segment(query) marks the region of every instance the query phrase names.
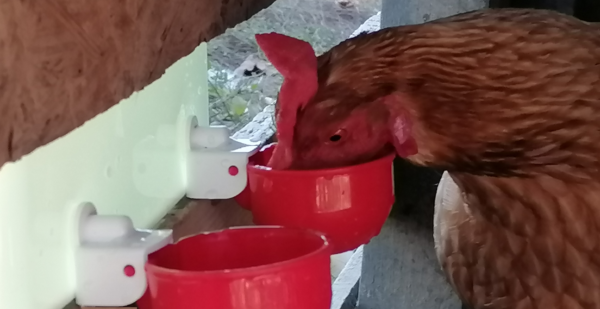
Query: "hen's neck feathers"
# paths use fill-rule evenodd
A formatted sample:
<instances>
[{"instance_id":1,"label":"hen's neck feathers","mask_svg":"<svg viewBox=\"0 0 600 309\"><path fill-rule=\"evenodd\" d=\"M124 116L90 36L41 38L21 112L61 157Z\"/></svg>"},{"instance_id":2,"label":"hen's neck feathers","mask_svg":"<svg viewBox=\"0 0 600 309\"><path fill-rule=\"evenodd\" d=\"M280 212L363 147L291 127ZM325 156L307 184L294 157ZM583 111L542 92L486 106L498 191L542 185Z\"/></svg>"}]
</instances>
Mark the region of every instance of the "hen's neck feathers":
<instances>
[{"instance_id":1,"label":"hen's neck feathers","mask_svg":"<svg viewBox=\"0 0 600 309\"><path fill-rule=\"evenodd\" d=\"M559 177L577 179L600 178L600 32L597 27L568 16L549 11L504 9L496 11L488 10L463 14L420 25L384 29L376 33L364 34L342 43L320 58L320 84L347 84L358 96L375 97L395 92L405 98L401 104L410 111L415 120L414 134L419 147L419 154L408 159L414 163L481 175L504 176L548 174Z\"/></svg>"}]
</instances>

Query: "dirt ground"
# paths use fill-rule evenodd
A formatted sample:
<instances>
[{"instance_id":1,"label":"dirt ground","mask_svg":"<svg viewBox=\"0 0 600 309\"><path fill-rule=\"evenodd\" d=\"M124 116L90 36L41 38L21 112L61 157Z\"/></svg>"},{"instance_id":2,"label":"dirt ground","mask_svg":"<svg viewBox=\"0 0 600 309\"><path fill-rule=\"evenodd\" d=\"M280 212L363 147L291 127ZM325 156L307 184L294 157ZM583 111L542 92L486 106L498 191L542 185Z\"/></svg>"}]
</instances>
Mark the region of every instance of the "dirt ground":
<instances>
[{"instance_id":1,"label":"dirt ground","mask_svg":"<svg viewBox=\"0 0 600 309\"><path fill-rule=\"evenodd\" d=\"M220 124L228 126L233 131L240 129L267 106L274 103L282 79L277 72L272 70L259 76L239 77L232 74L247 58L265 60L255 42L254 35L258 33L277 32L304 40L312 44L317 54L321 54L349 37L359 26L381 9L381 0L277 0L273 5L233 28L208 43L208 55L211 68L209 75L210 87L211 124Z\"/></svg>"},{"instance_id":2,"label":"dirt ground","mask_svg":"<svg viewBox=\"0 0 600 309\"><path fill-rule=\"evenodd\" d=\"M257 46L254 41L254 34L274 31L305 40L311 43L318 54L322 53L345 39L366 20L377 13L381 6L381 0L277 0L273 5L254 16L250 19L209 42L209 59L214 67L220 66L232 70L241 64L247 56L258 51Z\"/></svg>"}]
</instances>

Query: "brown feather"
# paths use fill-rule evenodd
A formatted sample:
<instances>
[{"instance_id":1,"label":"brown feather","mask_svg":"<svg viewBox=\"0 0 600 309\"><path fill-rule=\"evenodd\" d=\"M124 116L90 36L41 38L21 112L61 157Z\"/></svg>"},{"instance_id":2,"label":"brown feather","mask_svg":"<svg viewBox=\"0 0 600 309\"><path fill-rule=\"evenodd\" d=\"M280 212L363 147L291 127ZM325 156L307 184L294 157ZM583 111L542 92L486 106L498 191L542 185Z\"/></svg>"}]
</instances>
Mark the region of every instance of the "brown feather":
<instances>
[{"instance_id":1,"label":"brown feather","mask_svg":"<svg viewBox=\"0 0 600 309\"><path fill-rule=\"evenodd\" d=\"M390 87L405 96L404 103L411 111L416 120L415 136L419 145L419 154L410 159L415 163L487 174L518 174L539 172L539 166L566 164L595 172L599 170L597 158L600 136L598 113L600 106L600 32L597 27L568 16L549 11L503 9L463 14L421 25L385 29L376 33L366 34L345 42L329 51L327 72L320 75L321 90L314 101L327 102L326 97L339 97L337 110L347 111L390 93ZM564 168L556 166L552 172L565 176ZM341 118L348 113L338 112Z\"/></svg>"},{"instance_id":2,"label":"brown feather","mask_svg":"<svg viewBox=\"0 0 600 309\"><path fill-rule=\"evenodd\" d=\"M547 308L551 309L600 308L600 206L600 183L575 184L547 176L538 176L530 178L503 178L455 173L443 177L452 177L463 196L459 200L436 208L436 242L439 259L451 282L465 301L477 308ZM448 187L448 179L443 179L443 186Z\"/></svg>"},{"instance_id":3,"label":"brown feather","mask_svg":"<svg viewBox=\"0 0 600 309\"><path fill-rule=\"evenodd\" d=\"M319 58L319 90L313 99L298 115L295 157L297 166L305 168L352 164L371 159L390 149L390 130L384 124L400 110L406 110L412 121L412 134L418 146L418 153L407 158L412 163L449 170L464 196L451 207L438 209L436 215L436 239L440 260L449 278L462 298L475 308L552 309L600 308L600 144L600 26L551 11L518 9L488 10L458 15L423 24L384 29L345 41ZM342 127L349 138L342 143L332 144L326 139ZM392 95L397 104L383 104Z\"/></svg>"}]
</instances>

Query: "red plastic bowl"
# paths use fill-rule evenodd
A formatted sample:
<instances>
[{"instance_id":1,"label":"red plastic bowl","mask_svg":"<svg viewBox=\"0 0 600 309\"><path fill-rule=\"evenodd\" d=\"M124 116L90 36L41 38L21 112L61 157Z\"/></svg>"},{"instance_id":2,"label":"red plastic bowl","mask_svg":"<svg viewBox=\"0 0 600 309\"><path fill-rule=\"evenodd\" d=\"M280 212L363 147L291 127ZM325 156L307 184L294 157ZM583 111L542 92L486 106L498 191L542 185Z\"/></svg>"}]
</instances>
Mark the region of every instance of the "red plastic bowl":
<instances>
[{"instance_id":1,"label":"red plastic bowl","mask_svg":"<svg viewBox=\"0 0 600 309\"><path fill-rule=\"evenodd\" d=\"M277 225L312 229L324 233L332 243L334 253L339 253L354 249L378 235L391 210L394 200L392 165L395 156L391 155L363 164L340 168L316 170L274 170L264 167L272 153L274 144L270 144L250 158L248 166L248 185L242 193L235 198L241 206L252 211L255 223L261 225Z\"/></svg>"},{"instance_id":2,"label":"red plastic bowl","mask_svg":"<svg viewBox=\"0 0 600 309\"><path fill-rule=\"evenodd\" d=\"M146 293L137 303L140 309L210 308L215 309L263 309L267 308L288 309L329 309L331 304L331 288L330 263L331 247L323 234L306 230L270 226L272 227L251 227L233 228L215 232L201 234L184 239L175 244L166 247L150 255L146 267L148 286Z\"/></svg>"}]
</instances>

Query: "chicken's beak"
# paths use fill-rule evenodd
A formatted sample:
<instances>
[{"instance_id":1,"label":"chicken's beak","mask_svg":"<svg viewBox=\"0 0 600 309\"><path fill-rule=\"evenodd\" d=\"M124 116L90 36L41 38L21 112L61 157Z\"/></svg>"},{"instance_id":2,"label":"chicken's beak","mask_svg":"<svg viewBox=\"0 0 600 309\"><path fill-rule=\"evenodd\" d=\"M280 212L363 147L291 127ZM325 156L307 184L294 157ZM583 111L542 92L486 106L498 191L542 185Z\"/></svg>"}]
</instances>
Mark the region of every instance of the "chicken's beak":
<instances>
[{"instance_id":1,"label":"chicken's beak","mask_svg":"<svg viewBox=\"0 0 600 309\"><path fill-rule=\"evenodd\" d=\"M292 152L291 148L286 145L279 142L275 147L272 155L267 165L269 167L276 170L283 170L290 169L292 164Z\"/></svg>"}]
</instances>

